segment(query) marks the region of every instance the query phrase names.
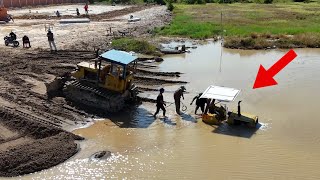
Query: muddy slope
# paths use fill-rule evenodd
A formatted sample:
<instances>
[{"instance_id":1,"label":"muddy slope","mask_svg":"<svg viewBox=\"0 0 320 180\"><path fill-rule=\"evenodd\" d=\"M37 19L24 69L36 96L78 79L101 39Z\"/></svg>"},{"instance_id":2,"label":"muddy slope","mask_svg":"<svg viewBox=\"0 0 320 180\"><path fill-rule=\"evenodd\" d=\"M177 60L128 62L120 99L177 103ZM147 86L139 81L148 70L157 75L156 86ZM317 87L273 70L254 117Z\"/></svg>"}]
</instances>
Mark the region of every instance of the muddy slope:
<instances>
[{"instance_id":1,"label":"muddy slope","mask_svg":"<svg viewBox=\"0 0 320 180\"><path fill-rule=\"evenodd\" d=\"M2 141L0 144L0 176L4 176L8 177L21 175L34 172L51 167L65 161L76 153L78 150L75 140L81 140L82 138L73 134L56 127L45 120L40 118L38 120L36 116L20 113L10 108L2 106L0 109L0 128L7 131L0 135Z\"/></svg>"}]
</instances>

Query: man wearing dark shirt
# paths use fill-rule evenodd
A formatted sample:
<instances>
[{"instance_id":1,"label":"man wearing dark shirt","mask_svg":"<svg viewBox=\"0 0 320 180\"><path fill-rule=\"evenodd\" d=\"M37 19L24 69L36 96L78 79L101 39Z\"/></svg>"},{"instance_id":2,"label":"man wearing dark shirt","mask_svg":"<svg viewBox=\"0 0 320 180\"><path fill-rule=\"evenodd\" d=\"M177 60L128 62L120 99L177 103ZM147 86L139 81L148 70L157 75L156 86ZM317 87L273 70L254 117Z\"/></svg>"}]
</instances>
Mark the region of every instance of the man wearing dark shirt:
<instances>
[{"instance_id":1,"label":"man wearing dark shirt","mask_svg":"<svg viewBox=\"0 0 320 180\"><path fill-rule=\"evenodd\" d=\"M181 96L184 100L183 92L185 92L186 88L183 86L182 85L179 89L174 92L174 98L176 109L176 113L180 115L181 114L180 109L180 102Z\"/></svg>"},{"instance_id":2,"label":"man wearing dark shirt","mask_svg":"<svg viewBox=\"0 0 320 180\"><path fill-rule=\"evenodd\" d=\"M202 93L200 93L196 96L195 96L190 104L191 106L195 99L196 101L196 105L195 114L197 114L197 110L198 110L200 106L202 113L203 115L205 108L205 104L207 103L207 99L205 98L200 98L202 95Z\"/></svg>"},{"instance_id":3,"label":"man wearing dark shirt","mask_svg":"<svg viewBox=\"0 0 320 180\"><path fill-rule=\"evenodd\" d=\"M157 109L154 115L155 118L156 116L159 112L159 111L161 108L163 112L163 116L165 116L166 110L164 106L166 106L166 105L163 99L163 95L164 89L162 88L161 87L159 95L157 97L157 105L156 103Z\"/></svg>"},{"instance_id":4,"label":"man wearing dark shirt","mask_svg":"<svg viewBox=\"0 0 320 180\"><path fill-rule=\"evenodd\" d=\"M12 40L16 40L17 38L16 34L15 34L12 30L10 34L9 34Z\"/></svg>"},{"instance_id":5,"label":"man wearing dark shirt","mask_svg":"<svg viewBox=\"0 0 320 180\"><path fill-rule=\"evenodd\" d=\"M56 52L57 50L54 40L53 34L49 28L47 35L50 48L51 52L53 51L52 45L54 48Z\"/></svg>"}]
</instances>

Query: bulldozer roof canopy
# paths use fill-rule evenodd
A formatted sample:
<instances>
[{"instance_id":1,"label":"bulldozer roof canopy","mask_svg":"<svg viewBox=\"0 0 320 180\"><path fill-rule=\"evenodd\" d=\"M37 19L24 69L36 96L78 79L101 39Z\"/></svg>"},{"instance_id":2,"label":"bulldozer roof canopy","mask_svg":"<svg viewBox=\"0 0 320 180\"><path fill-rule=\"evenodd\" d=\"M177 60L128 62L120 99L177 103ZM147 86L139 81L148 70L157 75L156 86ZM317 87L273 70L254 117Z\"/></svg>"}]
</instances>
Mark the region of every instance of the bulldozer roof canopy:
<instances>
[{"instance_id":1,"label":"bulldozer roof canopy","mask_svg":"<svg viewBox=\"0 0 320 180\"><path fill-rule=\"evenodd\" d=\"M240 90L232 88L217 86L210 85L207 89L206 89L200 98L206 98L215 99L219 101L228 102L234 101L237 96L240 92Z\"/></svg>"},{"instance_id":2,"label":"bulldozer roof canopy","mask_svg":"<svg viewBox=\"0 0 320 180\"><path fill-rule=\"evenodd\" d=\"M138 57L131 54L127 52L123 51L116 50L112 49L114 50L110 50L100 55L100 59L101 58L106 61L122 65L127 65L129 64L138 58Z\"/></svg>"}]
</instances>

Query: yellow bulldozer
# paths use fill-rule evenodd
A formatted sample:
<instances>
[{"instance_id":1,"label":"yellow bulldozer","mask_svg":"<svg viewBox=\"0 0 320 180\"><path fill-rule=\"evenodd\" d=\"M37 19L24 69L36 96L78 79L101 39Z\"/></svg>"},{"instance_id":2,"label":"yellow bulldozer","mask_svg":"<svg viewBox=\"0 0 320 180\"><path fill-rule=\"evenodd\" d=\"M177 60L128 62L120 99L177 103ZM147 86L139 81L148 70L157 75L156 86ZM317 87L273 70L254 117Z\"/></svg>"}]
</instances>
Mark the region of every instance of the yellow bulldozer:
<instances>
[{"instance_id":1,"label":"yellow bulldozer","mask_svg":"<svg viewBox=\"0 0 320 180\"><path fill-rule=\"evenodd\" d=\"M124 107L127 101L136 98L138 92L136 87L133 83L134 75L137 65L137 57L127 52L115 50L111 50L102 54L93 62L82 62L77 65L77 69L73 72L71 74L72 79L66 82L63 89L63 92L66 98L74 102L95 108L101 109L108 112L118 112Z\"/></svg>"}]
</instances>

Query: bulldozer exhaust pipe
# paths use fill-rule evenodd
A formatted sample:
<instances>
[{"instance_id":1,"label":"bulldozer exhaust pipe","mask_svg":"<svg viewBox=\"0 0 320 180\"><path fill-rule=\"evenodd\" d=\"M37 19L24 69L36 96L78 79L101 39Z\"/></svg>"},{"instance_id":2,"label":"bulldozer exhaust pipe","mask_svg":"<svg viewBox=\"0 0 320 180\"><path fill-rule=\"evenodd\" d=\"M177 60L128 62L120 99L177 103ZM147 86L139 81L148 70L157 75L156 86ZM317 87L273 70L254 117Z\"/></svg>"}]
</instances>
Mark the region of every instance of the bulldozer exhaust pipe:
<instances>
[{"instance_id":1,"label":"bulldozer exhaust pipe","mask_svg":"<svg viewBox=\"0 0 320 180\"><path fill-rule=\"evenodd\" d=\"M240 105L241 101L239 101L238 104L238 115L240 118L241 114L241 110Z\"/></svg>"}]
</instances>

